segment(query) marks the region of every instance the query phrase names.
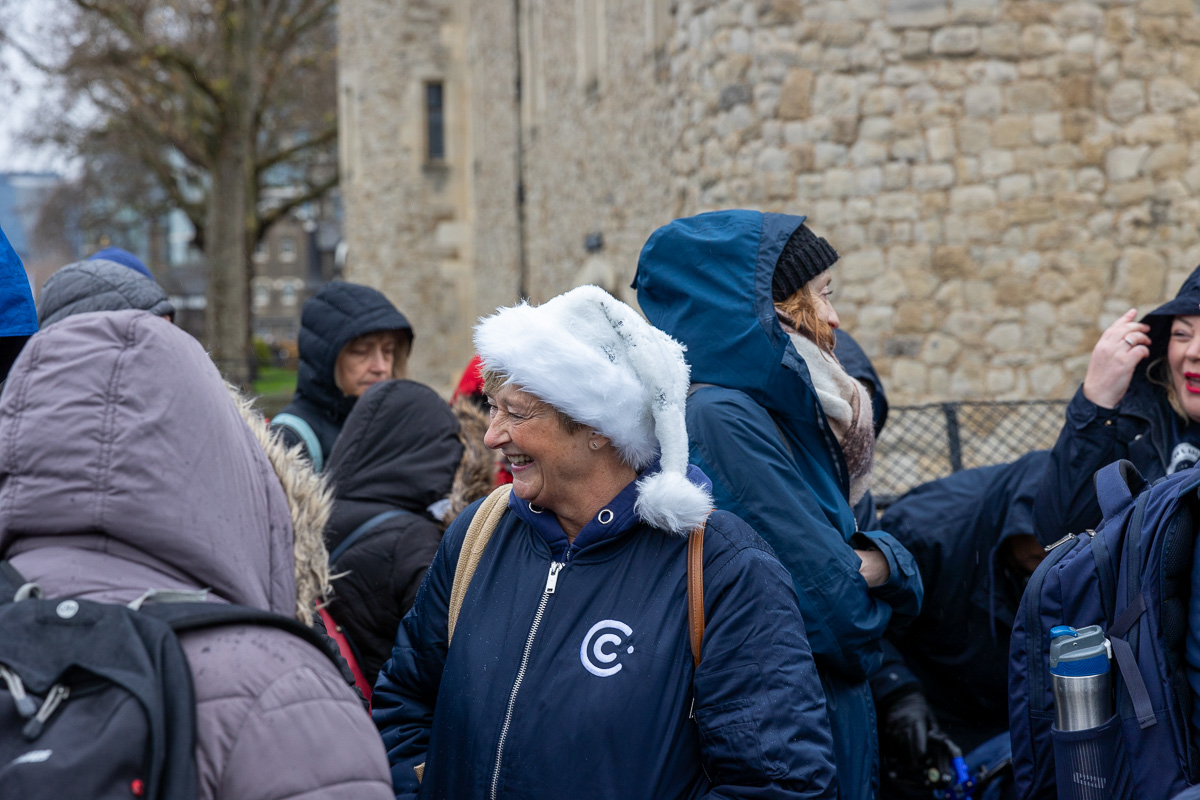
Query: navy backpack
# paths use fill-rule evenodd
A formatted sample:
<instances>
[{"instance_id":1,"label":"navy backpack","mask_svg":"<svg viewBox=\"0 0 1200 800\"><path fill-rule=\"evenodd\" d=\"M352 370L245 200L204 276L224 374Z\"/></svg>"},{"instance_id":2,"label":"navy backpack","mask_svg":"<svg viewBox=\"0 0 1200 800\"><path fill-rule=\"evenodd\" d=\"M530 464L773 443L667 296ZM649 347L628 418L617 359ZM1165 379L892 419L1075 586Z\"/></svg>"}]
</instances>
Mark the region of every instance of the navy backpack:
<instances>
[{"instance_id":1,"label":"navy backpack","mask_svg":"<svg viewBox=\"0 0 1200 800\"><path fill-rule=\"evenodd\" d=\"M1200 469L1185 470L1148 486L1130 462L1121 460L1098 471L1095 481L1104 519L1097 530L1068 536L1048 547L1048 555L1032 576L1020 604L1011 639L1009 673L1012 756L1018 798L1035 800L1080 794L1055 783L1054 738L1079 736L1053 730L1054 707L1049 668L1050 629L1060 624L1079 627L1097 624L1104 628L1112 646L1115 714L1107 723L1087 734L1103 738L1102 748L1113 756L1112 783L1095 796L1118 798L1170 798L1197 780L1200 757L1194 732L1189 728L1194 698L1187 679L1185 648L1195 539L1200 522Z\"/></svg>"}]
</instances>

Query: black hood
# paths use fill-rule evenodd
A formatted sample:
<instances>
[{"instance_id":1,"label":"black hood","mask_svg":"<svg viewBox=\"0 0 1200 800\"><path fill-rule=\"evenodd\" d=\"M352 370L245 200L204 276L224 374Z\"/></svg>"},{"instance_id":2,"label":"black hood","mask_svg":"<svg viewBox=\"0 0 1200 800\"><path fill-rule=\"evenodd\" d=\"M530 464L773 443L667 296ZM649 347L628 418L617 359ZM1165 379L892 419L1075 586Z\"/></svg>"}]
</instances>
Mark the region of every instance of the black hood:
<instances>
[{"instance_id":1,"label":"black hood","mask_svg":"<svg viewBox=\"0 0 1200 800\"><path fill-rule=\"evenodd\" d=\"M411 325L402 313L379 291L370 287L346 282L330 282L305 303L302 311L299 344L300 360L296 393L307 400L336 424L345 420L356 399L346 395L336 386L334 374L337 356L345 345L359 336L380 331L402 331L411 343L413 336Z\"/></svg>"},{"instance_id":2,"label":"black hood","mask_svg":"<svg viewBox=\"0 0 1200 800\"><path fill-rule=\"evenodd\" d=\"M1193 316L1200 315L1200 266L1198 266L1185 281L1174 299L1165 303L1143 317L1141 321L1149 325L1151 338L1150 357L1142 363L1147 365L1166 353L1171 323L1175 316Z\"/></svg>"},{"instance_id":3,"label":"black hood","mask_svg":"<svg viewBox=\"0 0 1200 800\"><path fill-rule=\"evenodd\" d=\"M835 330L835 357L850 376L872 388L872 404L875 434L878 438L886 422L889 408L883 385L871 362L857 342L841 328Z\"/></svg>"},{"instance_id":4,"label":"black hood","mask_svg":"<svg viewBox=\"0 0 1200 800\"><path fill-rule=\"evenodd\" d=\"M362 396L348 417L331 455L327 469L333 482L336 502L334 516L338 518L337 506L383 505L421 513L431 504L449 494L464 449L458 438L459 423L447 403L428 386L408 380L391 380L374 385Z\"/></svg>"}]
</instances>

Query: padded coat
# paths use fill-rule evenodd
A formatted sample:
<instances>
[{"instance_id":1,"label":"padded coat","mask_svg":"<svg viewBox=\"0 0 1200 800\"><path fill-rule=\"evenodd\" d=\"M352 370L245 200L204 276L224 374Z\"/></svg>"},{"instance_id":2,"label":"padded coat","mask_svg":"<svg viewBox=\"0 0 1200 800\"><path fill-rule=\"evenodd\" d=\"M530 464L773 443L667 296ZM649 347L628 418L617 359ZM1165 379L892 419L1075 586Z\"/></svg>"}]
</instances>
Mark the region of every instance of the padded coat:
<instances>
[{"instance_id":1,"label":"padded coat","mask_svg":"<svg viewBox=\"0 0 1200 800\"><path fill-rule=\"evenodd\" d=\"M0 554L48 594L127 604L150 589L209 590L210 602L233 602L296 617L311 608L318 582L305 566L326 558L320 539L328 502L311 469L288 457L261 419L235 402L200 343L168 322L139 310L73 315L32 338L16 363L0 402ZM385 754L360 703L328 658L308 643L282 631L249 626L228 626L179 637L192 670L196 701L199 797L205 800L386 800L391 797Z\"/></svg>"}]
</instances>

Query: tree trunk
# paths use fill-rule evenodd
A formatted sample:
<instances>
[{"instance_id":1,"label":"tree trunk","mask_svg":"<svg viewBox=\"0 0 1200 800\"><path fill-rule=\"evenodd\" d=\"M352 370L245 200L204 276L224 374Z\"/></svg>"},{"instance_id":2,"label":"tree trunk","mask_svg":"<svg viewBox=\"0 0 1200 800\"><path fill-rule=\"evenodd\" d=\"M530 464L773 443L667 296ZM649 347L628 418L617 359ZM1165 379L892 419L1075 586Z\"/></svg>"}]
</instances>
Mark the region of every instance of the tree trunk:
<instances>
[{"instance_id":1,"label":"tree trunk","mask_svg":"<svg viewBox=\"0 0 1200 800\"><path fill-rule=\"evenodd\" d=\"M233 15L230 30L229 90L224 97L228 105L227 125L223 132L212 171L209 197L206 254L209 265L209 278L206 317L208 343L214 362L222 374L233 383L248 388L254 374L250 308L251 244L253 240L257 202L253 124L252 116L257 89L255 58L259 0L240 0L234 3L242 13Z\"/></svg>"}]
</instances>

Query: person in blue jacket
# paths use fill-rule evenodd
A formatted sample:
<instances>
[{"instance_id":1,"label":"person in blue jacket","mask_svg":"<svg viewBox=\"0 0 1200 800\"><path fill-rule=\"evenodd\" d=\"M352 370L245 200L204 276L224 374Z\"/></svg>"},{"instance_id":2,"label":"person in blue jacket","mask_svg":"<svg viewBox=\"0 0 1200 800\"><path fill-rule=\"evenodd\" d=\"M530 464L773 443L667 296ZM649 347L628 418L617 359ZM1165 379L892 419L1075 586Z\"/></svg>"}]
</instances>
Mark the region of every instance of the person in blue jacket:
<instances>
[{"instance_id":1,"label":"person in blue jacket","mask_svg":"<svg viewBox=\"0 0 1200 800\"><path fill-rule=\"evenodd\" d=\"M715 505L742 518L766 540L792 576L829 709L840 798L855 800L874 797L878 784L878 752L874 709L868 679L882 664L882 636L895 617L915 617L922 597L921 580L911 555L887 532L858 532L850 500L855 469L833 429L811 374L832 372L823 342L831 349L837 318L827 297L836 251L804 226L804 217L737 210L710 213L672 222L652 234L642 251L634 284L642 310L653 324L686 345L693 384L686 410L691 462L712 478ZM807 298L809 320L779 320L776 303L794 305L797 295ZM785 326L809 331L809 364Z\"/></svg>"},{"instance_id":2,"label":"person in blue jacket","mask_svg":"<svg viewBox=\"0 0 1200 800\"><path fill-rule=\"evenodd\" d=\"M881 745L894 783L887 797L929 798L929 791L923 787L927 760L938 760L930 751L931 733L937 730L968 755L998 736L1000 758L1008 755L1009 700L1008 659L1011 630L1025 586L1046 553L1033 536L1032 506L1049 458L1048 450L1031 452L1013 462L960 471L912 489L884 511L880 524L910 550L924 579L925 603L918 617L902 631L889 634L885 647L885 665L871 681L881 722Z\"/></svg>"},{"instance_id":3,"label":"person in blue jacket","mask_svg":"<svg viewBox=\"0 0 1200 800\"><path fill-rule=\"evenodd\" d=\"M1067 407L1065 423L1053 448L1046 478L1035 500L1035 535L1045 546L1071 533L1080 533L1098 526L1102 516L1092 480L1097 470L1122 458L1131 461L1149 482L1194 466L1200 459L1200 267L1195 268L1174 298L1138 320L1132 308L1102 333L1091 354L1084 382Z\"/></svg>"},{"instance_id":4,"label":"person in blue jacket","mask_svg":"<svg viewBox=\"0 0 1200 800\"><path fill-rule=\"evenodd\" d=\"M449 600L464 537L478 504L468 508L448 529L375 687L372 714L388 751L397 798L635 800L836 797L836 782L825 703L790 579L765 543L737 516L713 509L706 479L688 466L684 414L689 372L679 345L598 287L584 285L534 308L526 304L500 310L477 325L475 339L492 417L485 442L504 454L514 473L507 509L477 565L449 640ZM704 633L697 665L689 641L686 580L689 533L707 520L703 537Z\"/></svg>"},{"instance_id":5,"label":"person in blue jacket","mask_svg":"<svg viewBox=\"0 0 1200 800\"><path fill-rule=\"evenodd\" d=\"M29 282L20 258L12 247L4 233L0 229L0 388L27 339L38 331L38 324L36 311Z\"/></svg>"}]
</instances>

